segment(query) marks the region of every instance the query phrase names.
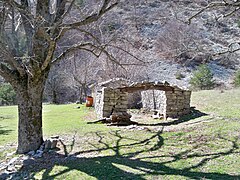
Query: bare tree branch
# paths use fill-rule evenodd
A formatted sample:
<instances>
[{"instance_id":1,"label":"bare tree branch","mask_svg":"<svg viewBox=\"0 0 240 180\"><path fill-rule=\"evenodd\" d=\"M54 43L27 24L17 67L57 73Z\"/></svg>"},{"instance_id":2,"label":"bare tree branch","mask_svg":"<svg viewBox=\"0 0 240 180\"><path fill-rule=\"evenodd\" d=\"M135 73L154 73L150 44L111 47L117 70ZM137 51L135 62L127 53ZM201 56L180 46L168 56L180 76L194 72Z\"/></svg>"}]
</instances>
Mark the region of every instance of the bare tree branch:
<instances>
[{"instance_id":1,"label":"bare tree branch","mask_svg":"<svg viewBox=\"0 0 240 180\"><path fill-rule=\"evenodd\" d=\"M41 67L41 70L44 71L50 64L51 63L55 48L56 48L56 42L54 41L50 41L49 47L48 50L47 56L43 63Z\"/></svg>"},{"instance_id":2,"label":"bare tree branch","mask_svg":"<svg viewBox=\"0 0 240 180\"><path fill-rule=\"evenodd\" d=\"M78 50L83 50L87 51L91 53L96 57L99 58L103 52L109 59L109 60L118 65L122 67L123 68L122 64L112 55L106 50L106 46L97 46L89 42L88 43L84 43L75 45L67 49L63 52L57 57L52 61L53 64L64 58L67 54L74 52ZM96 51L98 52L95 52Z\"/></svg>"},{"instance_id":3,"label":"bare tree branch","mask_svg":"<svg viewBox=\"0 0 240 180\"><path fill-rule=\"evenodd\" d=\"M114 45L110 44L108 45L107 46L115 48L120 50L129 55L140 62L144 64L149 63L151 62L146 62L143 60L134 55L126 50L119 46Z\"/></svg>"},{"instance_id":4,"label":"bare tree branch","mask_svg":"<svg viewBox=\"0 0 240 180\"><path fill-rule=\"evenodd\" d=\"M71 11L74 4L76 0L73 0L71 1L69 6L67 10L65 11L66 2L68 1L65 0L58 0L57 3L57 9L55 22L60 23L62 23L62 21L66 16Z\"/></svg>"},{"instance_id":5,"label":"bare tree branch","mask_svg":"<svg viewBox=\"0 0 240 180\"><path fill-rule=\"evenodd\" d=\"M5 79L10 82L13 82L17 77L16 76L11 69L6 66L5 64L1 63L0 64L0 75Z\"/></svg>"},{"instance_id":6,"label":"bare tree branch","mask_svg":"<svg viewBox=\"0 0 240 180\"><path fill-rule=\"evenodd\" d=\"M3 57L1 58L2 60L3 61L7 63L14 69L18 70L18 71L20 75L24 75L25 73L24 69L21 65L12 55L0 41L0 49Z\"/></svg>"},{"instance_id":7,"label":"bare tree branch","mask_svg":"<svg viewBox=\"0 0 240 180\"><path fill-rule=\"evenodd\" d=\"M240 51L240 48L233 49L233 50L229 48L230 49L217 53L213 54L213 56L217 56L226 54L230 53L234 53L235 52Z\"/></svg>"},{"instance_id":8,"label":"bare tree branch","mask_svg":"<svg viewBox=\"0 0 240 180\"><path fill-rule=\"evenodd\" d=\"M111 1L112 0L104 0L103 4L99 12L97 13L95 13L78 22L73 23L69 24L64 24L63 27L69 27L71 28L78 27L89 24L96 21L101 17L107 12L111 10L113 8L118 4L118 1L110 5L109 5Z\"/></svg>"},{"instance_id":9,"label":"bare tree branch","mask_svg":"<svg viewBox=\"0 0 240 180\"><path fill-rule=\"evenodd\" d=\"M52 60L52 64L54 64L62 59L68 54L75 51L80 49L84 47L90 46L91 43L80 43L82 44L77 44L68 48L59 55L54 59Z\"/></svg>"},{"instance_id":10,"label":"bare tree branch","mask_svg":"<svg viewBox=\"0 0 240 180\"><path fill-rule=\"evenodd\" d=\"M191 24L192 19L196 18L197 16L201 14L205 11L212 8L217 7L224 7L228 5L229 3L223 1L221 2L214 2L210 3L206 6L202 8L198 11L188 19L188 24Z\"/></svg>"}]
</instances>

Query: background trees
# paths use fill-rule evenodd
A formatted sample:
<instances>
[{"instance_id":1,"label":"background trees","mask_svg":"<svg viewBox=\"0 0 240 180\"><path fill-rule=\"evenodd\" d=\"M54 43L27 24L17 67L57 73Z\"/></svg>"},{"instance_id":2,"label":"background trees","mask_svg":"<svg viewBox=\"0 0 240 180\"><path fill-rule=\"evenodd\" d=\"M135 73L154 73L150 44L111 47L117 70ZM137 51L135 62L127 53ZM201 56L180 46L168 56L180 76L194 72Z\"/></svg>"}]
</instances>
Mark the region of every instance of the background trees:
<instances>
[{"instance_id":1,"label":"background trees","mask_svg":"<svg viewBox=\"0 0 240 180\"><path fill-rule=\"evenodd\" d=\"M189 86L191 72L198 66L203 63L209 63L214 64L214 68L210 67L214 75L218 80L229 85L236 67L238 66L239 53L237 51L233 53L217 54L220 52L228 51L237 47L237 43L232 44L228 50L228 46L240 32L238 26L237 16L227 19L215 19L215 17L220 17L221 13L225 13L225 9L210 9L203 13L198 15L189 26L187 21L191 16L206 6L208 2L204 1L143 1L145 0L133 1L123 0L120 4L109 13L109 15L102 18L90 28L84 27L96 38L103 43L109 45L105 48L113 54L121 64L129 64L126 66L122 66L109 60L109 58L103 54L94 63L96 66L90 66L92 72L96 72L96 81L102 81L117 77L122 77L136 81L151 80L149 81L161 80L166 80L175 84ZM62 94L66 102L70 100L73 94L79 94L79 88L71 83L69 78L63 76L71 76L65 72L65 68L74 72L66 63L72 61L73 55L63 58L66 60L60 63L60 67L62 71L59 82L63 82L59 88L58 94L62 93L62 88L72 88L68 94ZM70 35L71 40L77 41L83 38L83 34L76 31ZM139 61L121 50L112 46L117 46L134 55L143 62ZM82 78L80 74L83 72L82 68L79 64L79 70L77 70L78 77ZM81 57L90 55L81 53ZM67 81L62 81L62 77L70 83L64 83ZM96 58L91 55L91 59ZM95 67L99 70L94 71ZM68 44L63 45L63 47L67 46ZM77 61L80 61L78 56ZM219 74L222 74L220 78Z\"/></svg>"},{"instance_id":2,"label":"background trees","mask_svg":"<svg viewBox=\"0 0 240 180\"><path fill-rule=\"evenodd\" d=\"M7 83L0 83L0 105L12 105L16 104L16 94L13 89L11 85Z\"/></svg>"}]
</instances>

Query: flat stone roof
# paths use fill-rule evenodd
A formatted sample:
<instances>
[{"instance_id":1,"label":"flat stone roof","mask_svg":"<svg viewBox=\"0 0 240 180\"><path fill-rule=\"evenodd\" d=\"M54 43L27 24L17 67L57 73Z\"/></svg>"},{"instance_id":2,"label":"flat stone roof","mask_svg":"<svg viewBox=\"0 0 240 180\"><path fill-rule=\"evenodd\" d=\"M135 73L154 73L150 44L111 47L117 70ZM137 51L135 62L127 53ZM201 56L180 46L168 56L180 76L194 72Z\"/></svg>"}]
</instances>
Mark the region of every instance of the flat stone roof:
<instances>
[{"instance_id":1,"label":"flat stone roof","mask_svg":"<svg viewBox=\"0 0 240 180\"><path fill-rule=\"evenodd\" d=\"M132 82L126 79L122 78L116 78L105 81L96 85L96 86L100 88L105 87L116 89L119 89L126 92L131 92L141 90L157 90L168 91L179 90L184 91L188 91L190 90L186 87L180 87L174 84L171 84L166 81L161 82L159 81L151 82L147 81L137 82Z\"/></svg>"},{"instance_id":2,"label":"flat stone roof","mask_svg":"<svg viewBox=\"0 0 240 180\"><path fill-rule=\"evenodd\" d=\"M186 89L182 89L177 86L173 86L169 84L169 83L165 81L166 82L157 82L159 81L153 82L149 82L145 81L147 82L139 82L133 83L128 86L123 86L116 89L119 89L123 91L129 92L141 90L154 90L171 91L178 90L187 91Z\"/></svg>"}]
</instances>

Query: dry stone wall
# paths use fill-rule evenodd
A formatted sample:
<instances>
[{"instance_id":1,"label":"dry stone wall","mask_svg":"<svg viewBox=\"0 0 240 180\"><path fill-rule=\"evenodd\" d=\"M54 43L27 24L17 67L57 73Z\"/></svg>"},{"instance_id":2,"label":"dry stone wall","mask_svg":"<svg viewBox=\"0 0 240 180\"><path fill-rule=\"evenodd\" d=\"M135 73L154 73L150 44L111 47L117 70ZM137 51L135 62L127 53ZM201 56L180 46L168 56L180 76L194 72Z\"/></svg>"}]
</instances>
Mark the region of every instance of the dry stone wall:
<instances>
[{"instance_id":1,"label":"dry stone wall","mask_svg":"<svg viewBox=\"0 0 240 180\"><path fill-rule=\"evenodd\" d=\"M122 113L127 112L128 100L127 101L128 93L120 91L119 89L115 89L103 87L101 93L99 92L97 93L96 98L98 99L95 106L97 114L98 114L98 118L109 117L114 113Z\"/></svg>"},{"instance_id":2,"label":"dry stone wall","mask_svg":"<svg viewBox=\"0 0 240 180\"><path fill-rule=\"evenodd\" d=\"M190 113L190 103L191 91L187 91L175 90L174 92L170 91L167 91L165 92L166 96L166 117L173 117L173 118L182 116Z\"/></svg>"},{"instance_id":3,"label":"dry stone wall","mask_svg":"<svg viewBox=\"0 0 240 180\"><path fill-rule=\"evenodd\" d=\"M97 116L99 118L103 117L103 111L102 113L103 105L102 99L103 91L101 90L97 90L99 91L94 92L93 96L94 100L94 105Z\"/></svg>"},{"instance_id":4,"label":"dry stone wall","mask_svg":"<svg viewBox=\"0 0 240 180\"><path fill-rule=\"evenodd\" d=\"M125 116L127 113L127 109L129 104L128 99L128 92L135 93L140 89L142 89L141 95L143 108L151 109L157 110L159 114L161 114L165 117L173 117L173 118L182 116L190 113L190 105L191 91L185 90L180 88L176 86L171 86L166 83L150 83L134 84L129 86L123 85L125 86L118 86L110 81L106 84L104 84L95 89L93 96L95 100L95 107L98 118L111 117L109 116L114 115ZM159 90L160 87L164 90ZM148 88L149 90L145 90Z\"/></svg>"},{"instance_id":5,"label":"dry stone wall","mask_svg":"<svg viewBox=\"0 0 240 180\"><path fill-rule=\"evenodd\" d=\"M173 90L175 91L165 91L153 90L143 91L142 94L142 100L143 108L149 109L153 109L158 110L159 113L164 115L166 117L179 117L186 114L190 113L190 105L191 91L187 91L178 89Z\"/></svg>"}]
</instances>

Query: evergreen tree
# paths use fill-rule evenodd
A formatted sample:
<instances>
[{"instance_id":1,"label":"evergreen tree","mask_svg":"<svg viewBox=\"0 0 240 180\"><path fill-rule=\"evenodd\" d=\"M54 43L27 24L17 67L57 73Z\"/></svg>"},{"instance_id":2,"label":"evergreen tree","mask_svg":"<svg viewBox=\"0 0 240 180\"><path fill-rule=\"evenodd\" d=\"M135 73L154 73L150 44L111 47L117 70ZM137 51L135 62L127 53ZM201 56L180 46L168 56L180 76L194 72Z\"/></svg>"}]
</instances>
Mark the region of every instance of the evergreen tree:
<instances>
[{"instance_id":1,"label":"evergreen tree","mask_svg":"<svg viewBox=\"0 0 240 180\"><path fill-rule=\"evenodd\" d=\"M200 65L197 69L197 70L193 72L193 76L190 81L190 83L193 89L202 89L200 90L208 89L212 89L214 85L213 75L211 71L208 67L207 65Z\"/></svg>"}]
</instances>

